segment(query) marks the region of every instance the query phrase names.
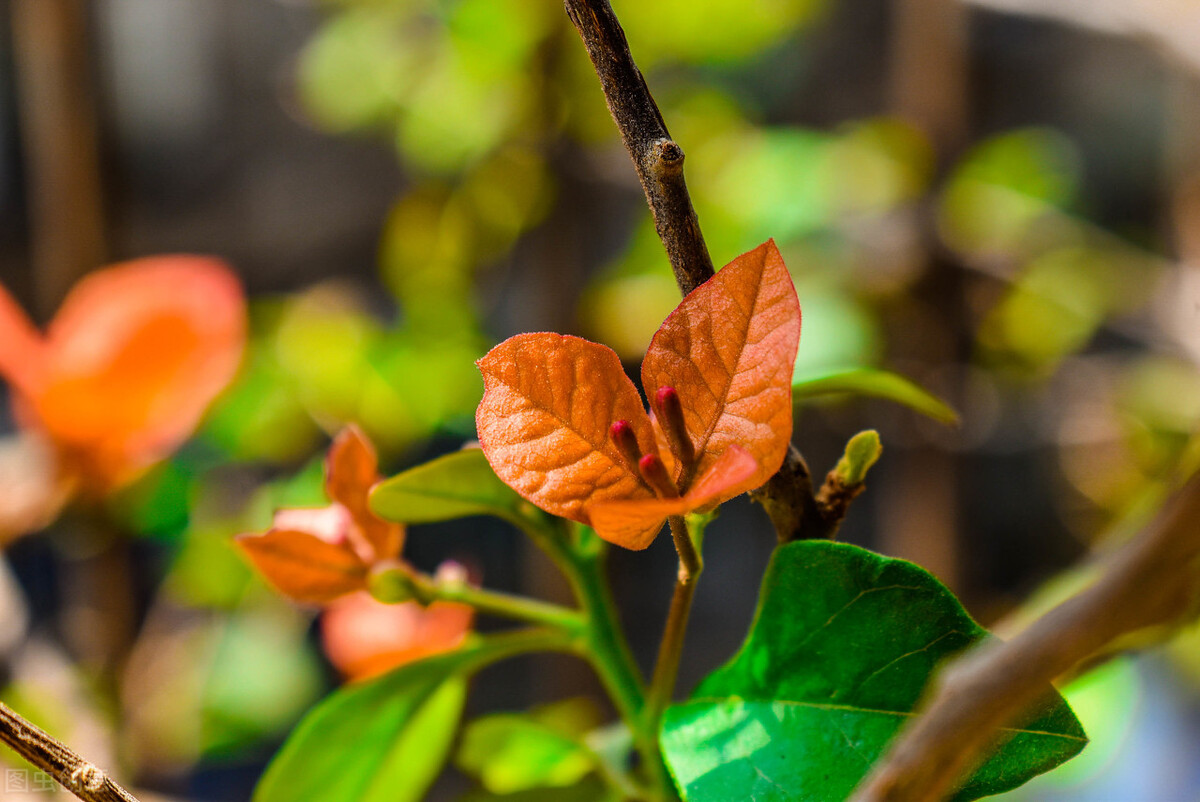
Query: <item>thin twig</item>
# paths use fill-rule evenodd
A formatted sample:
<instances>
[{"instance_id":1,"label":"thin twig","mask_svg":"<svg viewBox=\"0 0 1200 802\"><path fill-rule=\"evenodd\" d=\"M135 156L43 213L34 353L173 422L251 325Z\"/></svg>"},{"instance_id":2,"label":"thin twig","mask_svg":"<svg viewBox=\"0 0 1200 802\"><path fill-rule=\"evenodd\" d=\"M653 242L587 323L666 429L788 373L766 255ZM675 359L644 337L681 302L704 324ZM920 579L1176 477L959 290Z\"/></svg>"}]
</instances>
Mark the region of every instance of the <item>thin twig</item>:
<instances>
[{"instance_id":1,"label":"thin twig","mask_svg":"<svg viewBox=\"0 0 1200 802\"><path fill-rule=\"evenodd\" d=\"M658 234L663 243L680 291L685 296L715 273L683 175L684 151L671 139L659 109L631 55L624 32L607 0L565 0L566 11L579 33L598 76L608 106L641 181ZM766 508L781 541L830 536L831 530L817 514L811 477L801 454L792 446L781 469L752 497Z\"/></svg>"},{"instance_id":2,"label":"thin twig","mask_svg":"<svg viewBox=\"0 0 1200 802\"><path fill-rule=\"evenodd\" d=\"M136 798L115 783L100 769L82 758L65 745L28 721L4 704L0 702L0 739L28 761L60 783L64 788L85 802L139 802Z\"/></svg>"},{"instance_id":3,"label":"thin twig","mask_svg":"<svg viewBox=\"0 0 1200 802\"><path fill-rule=\"evenodd\" d=\"M908 725L853 798L854 802L929 802L947 797L995 742L999 727L1022 724L1021 717L1049 690L1049 683L1128 633L1151 627L1178 623L1196 613L1200 595L1200 474L1191 478L1153 525L1113 556L1101 578L1088 589L1050 611L1007 643L992 641L950 666L938 680L923 713Z\"/></svg>"},{"instance_id":4,"label":"thin twig","mask_svg":"<svg viewBox=\"0 0 1200 802\"><path fill-rule=\"evenodd\" d=\"M702 558L696 549L685 519L680 516L673 516L668 520L679 558L678 574L647 698L646 719L653 732L657 732L660 720L673 695L689 616L698 578L703 568Z\"/></svg>"}]
</instances>

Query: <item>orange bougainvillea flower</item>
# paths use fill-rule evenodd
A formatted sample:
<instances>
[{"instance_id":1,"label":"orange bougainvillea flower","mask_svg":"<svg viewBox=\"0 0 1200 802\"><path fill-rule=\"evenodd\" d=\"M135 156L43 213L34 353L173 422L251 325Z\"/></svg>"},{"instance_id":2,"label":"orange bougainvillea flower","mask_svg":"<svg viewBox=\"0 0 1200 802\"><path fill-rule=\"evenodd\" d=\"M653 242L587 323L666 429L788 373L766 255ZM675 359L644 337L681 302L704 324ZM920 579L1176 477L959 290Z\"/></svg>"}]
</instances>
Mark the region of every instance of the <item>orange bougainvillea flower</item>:
<instances>
[{"instance_id":1,"label":"orange bougainvillea flower","mask_svg":"<svg viewBox=\"0 0 1200 802\"><path fill-rule=\"evenodd\" d=\"M706 509L763 484L782 464L792 432L791 379L801 328L800 308L791 278L772 240L734 260L683 300L654 336L642 365L642 383L653 411L648 415L613 350L580 338L549 333L520 334L500 344L478 361L486 387L476 418L480 445L497 475L525 498L552 514L590 525L605 539L633 550L648 547L668 517Z\"/></svg>"},{"instance_id":2,"label":"orange bougainvillea flower","mask_svg":"<svg viewBox=\"0 0 1200 802\"><path fill-rule=\"evenodd\" d=\"M471 628L474 611L468 604L437 600L426 607L415 601L387 605L375 600L366 589L372 568L410 570L399 558L406 534L403 525L378 518L370 511L367 501L371 487L380 480L374 448L357 427L348 426L334 440L326 459L326 492L332 503L322 508L281 510L275 514L272 528L264 534L242 534L235 539L258 570L280 593L298 602L325 605L322 620L322 642L331 661L348 680L365 679L410 661L459 647ZM453 562L439 568L436 582L467 582L466 571Z\"/></svg>"},{"instance_id":3,"label":"orange bougainvillea flower","mask_svg":"<svg viewBox=\"0 0 1200 802\"><path fill-rule=\"evenodd\" d=\"M284 509L275 514L272 528L264 534L241 534L235 539L263 576L284 595L298 602L324 604L346 594L366 589L368 574L373 566L397 560L404 542L405 532L403 525L379 519L370 511L367 501L370 489L379 479L375 450L357 427L348 426L336 437L326 458L326 492L332 503L328 507L309 509Z\"/></svg>"},{"instance_id":4,"label":"orange bougainvillea flower","mask_svg":"<svg viewBox=\"0 0 1200 802\"><path fill-rule=\"evenodd\" d=\"M43 336L5 290L0 286L0 373L15 393L20 423L49 439L57 454L62 482L78 483L84 491L103 492L130 481L150 465L166 456L191 434L208 405L232 379L240 363L245 343L245 302L239 281L224 262L209 257L177 255L144 258L101 269L85 277L71 290Z\"/></svg>"}]
</instances>

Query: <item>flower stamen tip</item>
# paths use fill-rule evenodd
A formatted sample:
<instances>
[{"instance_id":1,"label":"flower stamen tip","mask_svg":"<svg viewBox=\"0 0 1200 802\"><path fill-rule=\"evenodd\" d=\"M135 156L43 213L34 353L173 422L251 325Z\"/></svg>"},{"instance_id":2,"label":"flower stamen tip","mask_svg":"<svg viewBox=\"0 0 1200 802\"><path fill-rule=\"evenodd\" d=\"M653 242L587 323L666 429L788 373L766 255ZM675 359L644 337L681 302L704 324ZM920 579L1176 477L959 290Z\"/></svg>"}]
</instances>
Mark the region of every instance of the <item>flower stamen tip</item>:
<instances>
[{"instance_id":1,"label":"flower stamen tip","mask_svg":"<svg viewBox=\"0 0 1200 802\"><path fill-rule=\"evenodd\" d=\"M642 453L632 426L628 421L622 419L613 423L610 428L609 435L618 452L629 470L637 472Z\"/></svg>"},{"instance_id":2,"label":"flower stamen tip","mask_svg":"<svg viewBox=\"0 0 1200 802\"><path fill-rule=\"evenodd\" d=\"M638 464L639 472L643 479L660 498L671 498L678 497L678 490L660 457L655 454L648 454L640 458Z\"/></svg>"},{"instance_id":3,"label":"flower stamen tip","mask_svg":"<svg viewBox=\"0 0 1200 802\"><path fill-rule=\"evenodd\" d=\"M660 426L666 435L672 451L683 467L685 475L689 473L695 461L695 449L685 423L682 405L677 390L671 386L661 386L654 395L654 410Z\"/></svg>"}]
</instances>

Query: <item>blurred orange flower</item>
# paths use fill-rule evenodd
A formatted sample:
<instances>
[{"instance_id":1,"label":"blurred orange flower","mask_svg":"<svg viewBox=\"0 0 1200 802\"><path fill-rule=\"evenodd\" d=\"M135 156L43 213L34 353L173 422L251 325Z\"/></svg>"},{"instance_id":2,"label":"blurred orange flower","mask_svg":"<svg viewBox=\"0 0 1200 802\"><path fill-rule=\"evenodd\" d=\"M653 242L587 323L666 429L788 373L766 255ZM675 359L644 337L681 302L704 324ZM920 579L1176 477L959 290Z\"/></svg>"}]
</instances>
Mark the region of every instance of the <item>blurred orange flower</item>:
<instances>
[{"instance_id":1,"label":"blurred orange flower","mask_svg":"<svg viewBox=\"0 0 1200 802\"><path fill-rule=\"evenodd\" d=\"M425 607L415 601L393 604L380 603L364 591L341 597L326 607L321 620L321 634L324 650L330 661L349 681L357 681L381 674L405 663L457 648L464 640L472 625L474 609L466 604L438 600Z\"/></svg>"},{"instance_id":2,"label":"blurred orange flower","mask_svg":"<svg viewBox=\"0 0 1200 802\"><path fill-rule=\"evenodd\" d=\"M185 255L145 257L98 270L75 284L43 335L2 286L0 290L0 374L11 386L18 421L27 434L40 435L52 445L59 485L98 495L126 483L179 446L192 433L209 404L232 379L240 363L245 345L245 300L239 281L227 265L216 258Z\"/></svg>"},{"instance_id":3,"label":"blurred orange flower","mask_svg":"<svg viewBox=\"0 0 1200 802\"><path fill-rule=\"evenodd\" d=\"M239 535L235 540L261 574L278 591L294 601L325 605L322 623L323 642L330 661L350 680L364 679L419 658L455 648L463 641L472 624L473 608L461 603L436 601L426 607L415 601L392 604L379 603L367 591L369 574L373 568L411 570L398 558L406 535L403 525L379 519L366 504L371 487L380 480L374 448L357 426L347 426L336 436L326 458L326 492L332 504L322 508L280 510L275 514L272 528L265 533ZM465 571L451 562L439 569L440 581L467 582Z\"/></svg>"},{"instance_id":4,"label":"blurred orange flower","mask_svg":"<svg viewBox=\"0 0 1200 802\"><path fill-rule=\"evenodd\" d=\"M368 509L367 499L371 487L380 480L377 470L377 457L371 444L356 426L347 426L335 438L326 458L326 492L332 503L324 508L279 510L275 515L272 528L265 533L240 535L235 539L263 576L284 595L298 602L324 604L346 594L366 589L368 572L378 563L393 563L398 557L404 542L404 526L378 518Z\"/></svg>"}]
</instances>

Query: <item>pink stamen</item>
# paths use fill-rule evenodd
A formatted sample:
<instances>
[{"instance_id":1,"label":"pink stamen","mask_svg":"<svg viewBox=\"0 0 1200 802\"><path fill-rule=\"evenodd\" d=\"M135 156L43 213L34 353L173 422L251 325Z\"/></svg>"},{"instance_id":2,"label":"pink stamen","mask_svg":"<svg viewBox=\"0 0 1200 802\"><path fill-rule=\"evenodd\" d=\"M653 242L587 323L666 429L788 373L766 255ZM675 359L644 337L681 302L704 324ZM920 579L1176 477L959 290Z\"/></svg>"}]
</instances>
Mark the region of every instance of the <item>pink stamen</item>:
<instances>
[{"instance_id":1,"label":"pink stamen","mask_svg":"<svg viewBox=\"0 0 1200 802\"><path fill-rule=\"evenodd\" d=\"M609 435L629 470L636 472L642 455L636 436L630 423L625 420L618 420L611 425Z\"/></svg>"},{"instance_id":2,"label":"pink stamen","mask_svg":"<svg viewBox=\"0 0 1200 802\"><path fill-rule=\"evenodd\" d=\"M654 405L657 421L666 435L672 451L681 464L684 474L688 474L695 460L695 450L686 426L681 402L675 388L666 385L658 389L654 396Z\"/></svg>"},{"instance_id":3,"label":"pink stamen","mask_svg":"<svg viewBox=\"0 0 1200 802\"><path fill-rule=\"evenodd\" d=\"M668 473L660 457L654 454L648 454L640 458L638 465L639 471L643 479L660 498L673 498L678 497L678 490L674 482Z\"/></svg>"}]
</instances>

